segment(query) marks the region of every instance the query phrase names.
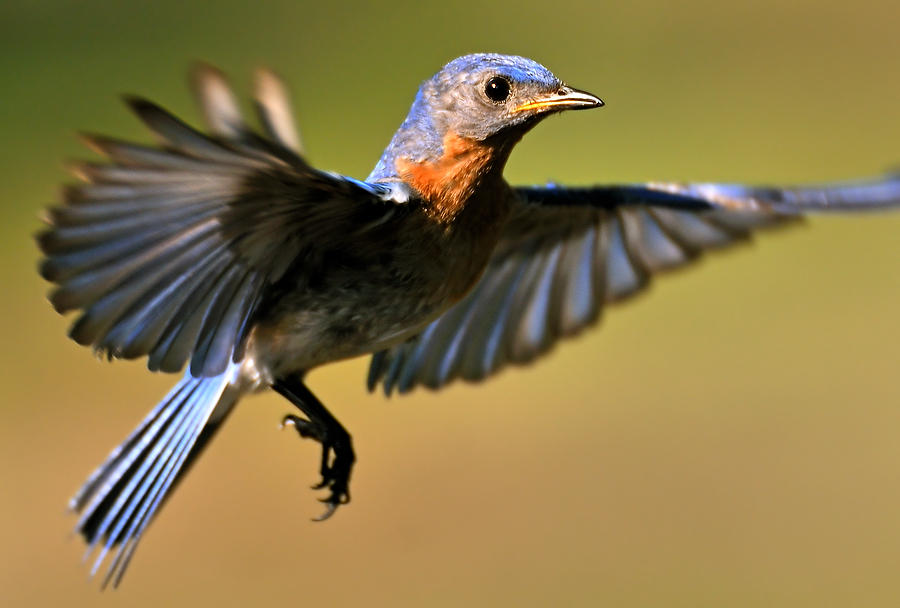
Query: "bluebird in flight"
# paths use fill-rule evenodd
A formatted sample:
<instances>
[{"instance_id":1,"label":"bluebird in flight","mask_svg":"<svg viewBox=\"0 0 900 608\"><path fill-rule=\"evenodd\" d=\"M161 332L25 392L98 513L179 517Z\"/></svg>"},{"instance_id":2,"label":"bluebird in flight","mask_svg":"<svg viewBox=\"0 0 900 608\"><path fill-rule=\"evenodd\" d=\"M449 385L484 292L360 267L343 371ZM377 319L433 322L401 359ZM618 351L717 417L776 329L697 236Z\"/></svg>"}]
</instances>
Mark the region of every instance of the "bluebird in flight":
<instances>
[{"instance_id":1,"label":"bluebird in flight","mask_svg":"<svg viewBox=\"0 0 900 608\"><path fill-rule=\"evenodd\" d=\"M89 134L84 141L110 162L76 164L72 170L84 183L64 189L62 205L48 210L49 228L38 236L43 277L57 285L48 298L59 313L81 310L69 333L75 341L111 358L147 358L150 371L186 372L172 390L90 477L70 502L96 571L114 548L104 582L118 584L143 533L169 491L198 456L243 395L273 388L302 412L282 421L322 446L319 489L326 490L324 520L350 498L348 486L355 458L350 435L307 387L304 374L322 364L372 353L367 387L404 393L421 384L435 390L457 379L480 381L509 365L526 364L598 320L603 305L622 301L644 288L654 274L692 262L705 251L745 240L753 230L796 220L803 212L850 211L900 206L900 177L799 188L746 187L738 185L659 183L572 188L556 186L512 187L503 178L503 169L515 144L545 117L558 112L602 107L600 98L571 87L531 59L495 54L474 54L455 59L421 85L407 117L365 181L314 169L305 161L284 86L268 71L257 72L254 93L260 128L248 126L222 73L205 65L195 69L191 80L209 132L201 133L147 100L129 97L126 102L161 142L152 147Z\"/></svg>"}]
</instances>

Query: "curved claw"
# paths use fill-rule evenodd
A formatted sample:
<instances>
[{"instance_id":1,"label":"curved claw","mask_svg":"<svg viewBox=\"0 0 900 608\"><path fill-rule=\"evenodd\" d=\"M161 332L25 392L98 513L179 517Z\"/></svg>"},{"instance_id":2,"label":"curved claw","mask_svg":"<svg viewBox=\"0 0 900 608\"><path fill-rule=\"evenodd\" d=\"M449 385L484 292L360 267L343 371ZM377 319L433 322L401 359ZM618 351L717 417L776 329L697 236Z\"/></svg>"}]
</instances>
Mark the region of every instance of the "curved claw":
<instances>
[{"instance_id":1,"label":"curved claw","mask_svg":"<svg viewBox=\"0 0 900 608\"><path fill-rule=\"evenodd\" d=\"M319 470L322 480L312 488L326 490L330 495L321 501L326 503L326 511L313 521L323 521L331 517L340 505L348 503L350 499L348 486L355 458L350 435L303 383L303 373L298 373L277 380L273 384L273 388L284 396L304 414L306 418L289 414L282 419L281 427L292 425L301 437L314 439L321 445L322 451Z\"/></svg>"},{"instance_id":2,"label":"curved claw","mask_svg":"<svg viewBox=\"0 0 900 608\"><path fill-rule=\"evenodd\" d=\"M339 503L328 501L326 499L327 506L326 511L321 515L312 519L312 521L319 522L325 521L333 515L336 511Z\"/></svg>"}]
</instances>

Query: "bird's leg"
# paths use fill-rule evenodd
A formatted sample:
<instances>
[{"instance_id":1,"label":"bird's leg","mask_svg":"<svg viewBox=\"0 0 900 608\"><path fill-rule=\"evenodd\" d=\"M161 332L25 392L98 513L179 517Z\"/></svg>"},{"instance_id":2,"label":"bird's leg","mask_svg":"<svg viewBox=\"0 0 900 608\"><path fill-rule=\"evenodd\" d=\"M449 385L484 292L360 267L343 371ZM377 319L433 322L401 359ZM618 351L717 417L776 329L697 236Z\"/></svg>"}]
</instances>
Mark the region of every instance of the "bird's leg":
<instances>
[{"instance_id":1,"label":"bird's leg","mask_svg":"<svg viewBox=\"0 0 900 608\"><path fill-rule=\"evenodd\" d=\"M302 375L294 375L274 381L273 388L303 412L307 418L287 414L282 421L282 426L292 425L301 437L314 439L322 445L322 458L320 470L323 479L313 489L330 489L330 496L321 500L327 504L327 510L316 521L325 520L333 514L339 505L348 503L350 499L349 488L349 481L355 458L350 435L346 430L304 384Z\"/></svg>"}]
</instances>

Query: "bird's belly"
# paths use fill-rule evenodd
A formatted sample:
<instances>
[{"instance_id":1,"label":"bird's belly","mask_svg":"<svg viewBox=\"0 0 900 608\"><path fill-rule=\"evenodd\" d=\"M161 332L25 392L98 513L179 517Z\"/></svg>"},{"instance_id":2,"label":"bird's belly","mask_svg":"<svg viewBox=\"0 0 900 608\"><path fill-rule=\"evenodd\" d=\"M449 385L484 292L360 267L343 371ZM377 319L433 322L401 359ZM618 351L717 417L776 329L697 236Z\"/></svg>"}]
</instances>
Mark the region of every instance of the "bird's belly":
<instances>
[{"instance_id":1,"label":"bird's belly","mask_svg":"<svg viewBox=\"0 0 900 608\"><path fill-rule=\"evenodd\" d=\"M404 280L383 276L378 271L332 281L328 288L299 291L285 295L275 315L259 323L254 329L248 344L248 353L264 376L270 379L292 372L311 369L325 363L357 356L392 346L412 336L456 302L477 279L482 268L450 273L456 280L448 280L446 272L418 272Z\"/></svg>"}]
</instances>

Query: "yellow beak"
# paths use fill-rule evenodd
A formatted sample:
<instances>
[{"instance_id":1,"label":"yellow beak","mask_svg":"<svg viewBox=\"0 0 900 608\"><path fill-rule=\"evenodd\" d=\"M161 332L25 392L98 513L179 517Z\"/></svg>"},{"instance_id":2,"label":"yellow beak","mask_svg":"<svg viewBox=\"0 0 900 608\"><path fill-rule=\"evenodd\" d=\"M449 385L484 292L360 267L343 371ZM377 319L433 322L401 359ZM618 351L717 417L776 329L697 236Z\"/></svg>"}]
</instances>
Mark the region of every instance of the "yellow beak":
<instances>
[{"instance_id":1,"label":"yellow beak","mask_svg":"<svg viewBox=\"0 0 900 608\"><path fill-rule=\"evenodd\" d=\"M547 96L531 100L516 107L511 110L512 113L517 113L522 111L551 109L558 110L588 109L603 106L604 102L599 98L589 93L564 86L557 91Z\"/></svg>"}]
</instances>

